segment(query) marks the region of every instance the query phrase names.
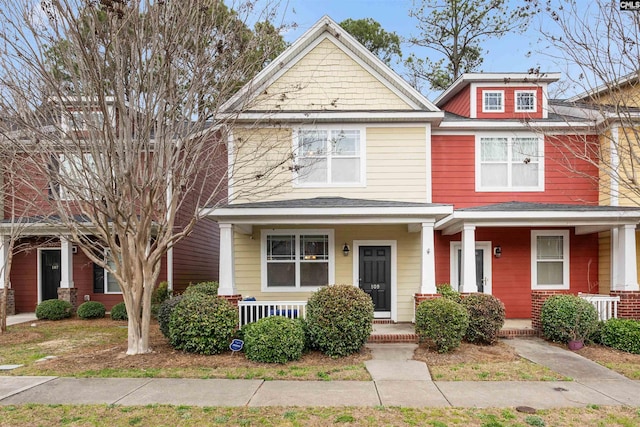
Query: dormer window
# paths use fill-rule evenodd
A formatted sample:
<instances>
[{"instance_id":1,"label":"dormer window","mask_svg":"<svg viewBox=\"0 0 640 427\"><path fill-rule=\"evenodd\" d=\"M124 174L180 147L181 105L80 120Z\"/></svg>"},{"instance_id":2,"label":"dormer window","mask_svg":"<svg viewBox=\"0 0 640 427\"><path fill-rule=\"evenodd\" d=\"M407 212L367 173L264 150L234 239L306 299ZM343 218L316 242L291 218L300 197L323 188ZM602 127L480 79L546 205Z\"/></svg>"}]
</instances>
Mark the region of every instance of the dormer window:
<instances>
[{"instance_id":1,"label":"dormer window","mask_svg":"<svg viewBox=\"0 0 640 427\"><path fill-rule=\"evenodd\" d=\"M92 129L101 130L104 123L104 114L100 111L92 111L88 112L84 111L71 111L70 114L67 118L67 125L69 129L73 129L79 131L86 131Z\"/></svg>"},{"instance_id":2,"label":"dormer window","mask_svg":"<svg viewBox=\"0 0 640 427\"><path fill-rule=\"evenodd\" d=\"M504 91L485 90L482 91L483 97L483 112L504 112Z\"/></svg>"},{"instance_id":3,"label":"dormer window","mask_svg":"<svg viewBox=\"0 0 640 427\"><path fill-rule=\"evenodd\" d=\"M521 91L517 90L515 92L515 112L537 112L536 97L536 91L532 90Z\"/></svg>"}]
</instances>

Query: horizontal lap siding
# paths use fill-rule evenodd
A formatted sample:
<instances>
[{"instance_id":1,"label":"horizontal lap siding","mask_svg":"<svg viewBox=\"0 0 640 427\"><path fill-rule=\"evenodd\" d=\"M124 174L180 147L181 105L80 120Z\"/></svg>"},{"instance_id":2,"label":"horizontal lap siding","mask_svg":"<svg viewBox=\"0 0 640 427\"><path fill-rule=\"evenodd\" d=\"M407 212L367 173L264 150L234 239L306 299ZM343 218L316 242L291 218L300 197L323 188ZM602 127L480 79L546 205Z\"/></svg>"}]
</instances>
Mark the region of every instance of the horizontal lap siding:
<instances>
[{"instance_id":1,"label":"horizontal lap siding","mask_svg":"<svg viewBox=\"0 0 640 427\"><path fill-rule=\"evenodd\" d=\"M519 87L509 86L497 86L493 87L476 87L476 98L477 118L504 119L520 118L521 119L538 119L542 118L542 104L543 96L541 87L531 86L523 86ZM536 90L536 112L515 112L515 91L523 91ZM504 112L490 112L484 113L482 109L483 107L483 91L504 91Z\"/></svg>"},{"instance_id":2,"label":"horizontal lap siding","mask_svg":"<svg viewBox=\"0 0 640 427\"><path fill-rule=\"evenodd\" d=\"M476 241L490 241L492 246L500 245L502 249L502 255L499 259L491 255L492 273L492 294L502 301L505 305L507 318L529 318L531 314L531 228L477 228L476 233ZM594 234L586 235L575 235L572 230L570 237L570 288L571 293L584 292L598 292L597 286L598 274L598 236ZM449 236L444 236L438 233L436 237L436 283L450 283L450 241L460 241L460 234Z\"/></svg>"},{"instance_id":3,"label":"horizontal lap siding","mask_svg":"<svg viewBox=\"0 0 640 427\"><path fill-rule=\"evenodd\" d=\"M467 86L463 89L444 105L440 108L445 111L446 111L465 117L470 117L470 86Z\"/></svg>"},{"instance_id":4,"label":"horizontal lap siding","mask_svg":"<svg viewBox=\"0 0 640 427\"><path fill-rule=\"evenodd\" d=\"M174 266L173 275L173 286L175 292L180 293L191 283L195 283L205 281L217 281L219 272L219 229L216 223L206 220L202 220L197 223L191 235L179 242L174 249L173 254L173 262Z\"/></svg>"},{"instance_id":5,"label":"horizontal lap siding","mask_svg":"<svg viewBox=\"0 0 640 427\"><path fill-rule=\"evenodd\" d=\"M37 257L38 255L36 250L30 250L32 251L15 254L13 258L11 271L10 275L11 279L11 285L14 290L16 311L19 312L33 312L38 304L37 275Z\"/></svg>"},{"instance_id":6,"label":"horizontal lap siding","mask_svg":"<svg viewBox=\"0 0 640 427\"><path fill-rule=\"evenodd\" d=\"M545 190L540 192L475 192L475 135L438 135L432 136L433 182L433 202L454 204L455 208L460 208L512 201L551 203L583 204L588 203L597 204L599 195L596 181L583 175L597 176L597 168L572 158L569 148L560 148L560 144L569 144L572 138L565 136L554 137L554 142L548 139L545 143ZM565 158L571 158L572 165L566 163Z\"/></svg>"}]
</instances>

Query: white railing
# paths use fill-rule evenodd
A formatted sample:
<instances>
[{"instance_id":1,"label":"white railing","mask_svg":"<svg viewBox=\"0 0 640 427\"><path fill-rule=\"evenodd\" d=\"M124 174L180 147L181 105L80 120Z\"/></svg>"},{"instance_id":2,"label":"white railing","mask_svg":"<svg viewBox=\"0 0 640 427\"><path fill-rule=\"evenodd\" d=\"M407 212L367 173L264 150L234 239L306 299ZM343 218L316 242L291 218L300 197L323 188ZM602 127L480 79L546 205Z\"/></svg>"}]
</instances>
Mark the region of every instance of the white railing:
<instances>
[{"instance_id":1,"label":"white railing","mask_svg":"<svg viewBox=\"0 0 640 427\"><path fill-rule=\"evenodd\" d=\"M608 320L612 318L617 318L617 312L618 302L620 301L620 297L615 297L607 295L595 294L591 294L579 293L578 296L583 299L589 302L596 308L598 315L599 320L604 321Z\"/></svg>"},{"instance_id":2,"label":"white railing","mask_svg":"<svg viewBox=\"0 0 640 427\"><path fill-rule=\"evenodd\" d=\"M239 328L249 323L255 322L263 318L277 315L292 318L306 318L306 301L238 301L239 315Z\"/></svg>"}]
</instances>

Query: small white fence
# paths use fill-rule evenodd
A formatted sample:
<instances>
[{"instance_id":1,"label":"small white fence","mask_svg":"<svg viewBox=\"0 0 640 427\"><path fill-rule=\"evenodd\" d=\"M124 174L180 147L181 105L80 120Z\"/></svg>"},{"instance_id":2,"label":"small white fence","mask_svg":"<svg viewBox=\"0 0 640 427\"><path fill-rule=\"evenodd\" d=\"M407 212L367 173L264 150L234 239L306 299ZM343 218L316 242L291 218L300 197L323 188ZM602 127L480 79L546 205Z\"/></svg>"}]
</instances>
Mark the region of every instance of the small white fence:
<instances>
[{"instance_id":1,"label":"small white fence","mask_svg":"<svg viewBox=\"0 0 640 427\"><path fill-rule=\"evenodd\" d=\"M294 319L306 317L306 301L238 301L239 315L239 328L249 323L255 322L263 318L273 316L283 316Z\"/></svg>"},{"instance_id":2,"label":"small white fence","mask_svg":"<svg viewBox=\"0 0 640 427\"><path fill-rule=\"evenodd\" d=\"M598 315L599 320L604 321L608 320L612 318L617 318L617 310L620 297L615 297L607 295L595 294L591 294L579 293L578 296L583 299L589 302L596 308Z\"/></svg>"}]
</instances>

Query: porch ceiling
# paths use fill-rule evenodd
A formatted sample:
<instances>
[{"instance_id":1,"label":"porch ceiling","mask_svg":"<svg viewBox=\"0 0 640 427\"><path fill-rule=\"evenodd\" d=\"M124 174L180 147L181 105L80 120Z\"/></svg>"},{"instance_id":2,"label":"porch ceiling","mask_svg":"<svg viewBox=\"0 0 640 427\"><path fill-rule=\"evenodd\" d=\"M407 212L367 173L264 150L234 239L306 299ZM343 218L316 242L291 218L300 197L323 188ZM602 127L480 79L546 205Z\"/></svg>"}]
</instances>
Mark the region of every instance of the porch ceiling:
<instances>
[{"instance_id":1,"label":"porch ceiling","mask_svg":"<svg viewBox=\"0 0 640 427\"><path fill-rule=\"evenodd\" d=\"M527 202L509 202L497 204L480 206L455 210L453 214L437 222L434 229L442 231L447 236L461 232L464 225L472 225L478 227L575 227L576 234L587 234L605 231L617 226L628 225L637 226L640 221L640 208L584 205L531 203Z\"/></svg>"}]
</instances>

